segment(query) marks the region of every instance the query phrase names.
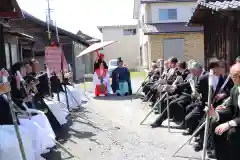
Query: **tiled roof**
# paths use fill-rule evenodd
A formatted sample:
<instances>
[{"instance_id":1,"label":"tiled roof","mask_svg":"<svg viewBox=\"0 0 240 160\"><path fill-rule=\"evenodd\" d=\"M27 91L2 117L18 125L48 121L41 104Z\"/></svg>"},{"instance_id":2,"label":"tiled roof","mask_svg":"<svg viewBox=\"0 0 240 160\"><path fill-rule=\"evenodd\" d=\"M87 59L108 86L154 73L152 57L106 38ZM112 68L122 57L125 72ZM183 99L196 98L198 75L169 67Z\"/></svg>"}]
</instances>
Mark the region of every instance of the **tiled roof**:
<instances>
[{"instance_id":1,"label":"tiled roof","mask_svg":"<svg viewBox=\"0 0 240 160\"><path fill-rule=\"evenodd\" d=\"M144 34L148 35L155 34L171 33L175 33L190 32L199 32L203 30L203 28L201 27L187 27L185 22L180 22L176 23L162 23L150 24L146 24L143 26L143 30Z\"/></svg>"},{"instance_id":2,"label":"tiled roof","mask_svg":"<svg viewBox=\"0 0 240 160\"><path fill-rule=\"evenodd\" d=\"M240 8L240 1L238 0L198 0L197 2L197 6L194 11L192 16L190 18L187 25L198 24L202 24L202 20L201 22L202 17L200 16L199 18L199 12L205 12L203 11L207 8L211 10L218 11L239 10Z\"/></svg>"},{"instance_id":3,"label":"tiled roof","mask_svg":"<svg viewBox=\"0 0 240 160\"><path fill-rule=\"evenodd\" d=\"M240 7L240 1L232 0L222 0L218 1L214 0L206 1L200 1L202 0L198 1L198 4L205 7L210 8L210 9L218 11L219 10L232 10L239 9Z\"/></svg>"},{"instance_id":4,"label":"tiled roof","mask_svg":"<svg viewBox=\"0 0 240 160\"><path fill-rule=\"evenodd\" d=\"M141 0L141 2L142 4L147 3L165 3L180 2L197 2L197 0Z\"/></svg>"}]
</instances>

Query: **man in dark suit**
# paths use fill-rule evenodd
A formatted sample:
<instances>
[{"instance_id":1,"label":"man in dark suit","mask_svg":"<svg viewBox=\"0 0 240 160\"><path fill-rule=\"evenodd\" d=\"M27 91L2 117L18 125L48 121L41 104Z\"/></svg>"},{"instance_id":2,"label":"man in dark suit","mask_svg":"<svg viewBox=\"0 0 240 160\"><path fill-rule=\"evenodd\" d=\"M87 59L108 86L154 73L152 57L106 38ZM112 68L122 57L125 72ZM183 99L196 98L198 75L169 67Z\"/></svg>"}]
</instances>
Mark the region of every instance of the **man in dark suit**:
<instances>
[{"instance_id":1,"label":"man in dark suit","mask_svg":"<svg viewBox=\"0 0 240 160\"><path fill-rule=\"evenodd\" d=\"M183 135L187 135L192 134L194 130L198 127L200 121L200 123L202 123L201 119L202 119L205 113L204 108L208 100L208 79L209 75L207 74L205 75L200 77L196 88L201 95L201 101L194 108L185 118L186 123L186 127L189 129L185 132L183 132ZM214 73L213 78L213 92L212 99L214 106L216 106L222 103L222 99L223 101L228 95L228 94L227 90L220 90L225 81L223 76L222 75L222 70L223 66L222 66L220 61L219 60L214 58L209 61L209 69L213 70ZM203 141L203 130L199 132L200 137L194 146L195 151L199 151L202 149Z\"/></svg>"},{"instance_id":2,"label":"man in dark suit","mask_svg":"<svg viewBox=\"0 0 240 160\"><path fill-rule=\"evenodd\" d=\"M200 76L200 75L202 71L202 67L199 63L195 62L189 68L191 72L191 74L186 74L190 72L187 72L186 70L186 66L183 62L179 64L184 65L180 67L182 68L179 67L182 72L181 76L186 77L183 83L175 85L173 85L173 94L171 95L174 95L176 99L174 99L169 103L169 107L171 116L175 118L176 121L183 121L185 116L185 106L187 106L190 102L191 104L191 89L189 81L192 77L192 76L196 77ZM162 122L167 119L167 112L163 112L155 121L151 126L154 128L161 126ZM162 103L162 105L166 105L166 101L165 103ZM167 106L163 107L164 108Z\"/></svg>"},{"instance_id":3,"label":"man in dark suit","mask_svg":"<svg viewBox=\"0 0 240 160\"><path fill-rule=\"evenodd\" d=\"M231 77L235 85L232 89L230 94L230 98L226 106L220 106L215 109L214 109L213 105L210 109L209 114L216 119L216 123L214 125L217 127L213 127L215 132L214 137L215 148L217 160L239 160L239 156L240 138L240 105L239 96L240 98L240 63L237 63L231 67L230 71Z\"/></svg>"}]
</instances>

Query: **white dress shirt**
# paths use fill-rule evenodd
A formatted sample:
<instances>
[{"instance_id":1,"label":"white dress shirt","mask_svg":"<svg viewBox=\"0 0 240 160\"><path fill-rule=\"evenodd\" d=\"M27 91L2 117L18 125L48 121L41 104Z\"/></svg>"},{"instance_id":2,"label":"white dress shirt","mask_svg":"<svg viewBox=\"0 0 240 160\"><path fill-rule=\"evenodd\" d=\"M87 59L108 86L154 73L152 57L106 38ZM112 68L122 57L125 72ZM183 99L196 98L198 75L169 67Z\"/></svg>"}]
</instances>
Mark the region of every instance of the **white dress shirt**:
<instances>
[{"instance_id":1,"label":"white dress shirt","mask_svg":"<svg viewBox=\"0 0 240 160\"><path fill-rule=\"evenodd\" d=\"M217 87L219 80L219 76L217 76L213 75L213 90L215 91Z\"/></svg>"}]
</instances>

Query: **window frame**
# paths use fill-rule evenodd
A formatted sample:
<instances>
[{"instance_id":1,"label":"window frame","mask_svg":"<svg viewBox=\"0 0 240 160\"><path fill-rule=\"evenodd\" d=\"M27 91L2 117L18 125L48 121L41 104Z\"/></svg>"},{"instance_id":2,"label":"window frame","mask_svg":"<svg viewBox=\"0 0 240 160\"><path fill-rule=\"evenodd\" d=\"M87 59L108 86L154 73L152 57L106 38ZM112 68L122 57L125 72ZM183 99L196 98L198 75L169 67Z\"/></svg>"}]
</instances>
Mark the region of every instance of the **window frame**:
<instances>
[{"instance_id":1,"label":"window frame","mask_svg":"<svg viewBox=\"0 0 240 160\"><path fill-rule=\"evenodd\" d=\"M130 28L128 29L123 29L123 36L132 36L137 34L137 29L135 28Z\"/></svg>"},{"instance_id":2,"label":"window frame","mask_svg":"<svg viewBox=\"0 0 240 160\"><path fill-rule=\"evenodd\" d=\"M159 9L159 20L161 21L176 20L177 20L178 16L177 12L177 8L169 8L167 9Z\"/></svg>"}]
</instances>

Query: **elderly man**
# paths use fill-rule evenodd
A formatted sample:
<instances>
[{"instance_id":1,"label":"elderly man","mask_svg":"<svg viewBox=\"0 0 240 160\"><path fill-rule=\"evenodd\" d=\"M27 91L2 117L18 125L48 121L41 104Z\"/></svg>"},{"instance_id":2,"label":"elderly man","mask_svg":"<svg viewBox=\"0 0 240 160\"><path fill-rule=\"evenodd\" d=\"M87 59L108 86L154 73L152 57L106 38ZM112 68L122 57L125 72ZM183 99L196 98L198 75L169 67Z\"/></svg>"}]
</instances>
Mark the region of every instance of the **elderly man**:
<instances>
[{"instance_id":1,"label":"elderly man","mask_svg":"<svg viewBox=\"0 0 240 160\"><path fill-rule=\"evenodd\" d=\"M214 138L215 148L217 160L239 160L240 134L240 104L239 100L240 94L240 63L237 63L231 67L230 71L231 77L235 85L232 89L230 94L230 98L226 106L218 106L215 111L213 107L211 107L209 112L212 117L215 117L217 121L214 128L214 133L215 131Z\"/></svg>"}]
</instances>

